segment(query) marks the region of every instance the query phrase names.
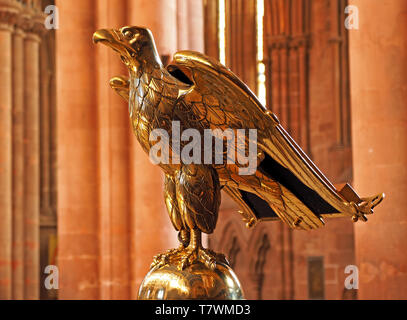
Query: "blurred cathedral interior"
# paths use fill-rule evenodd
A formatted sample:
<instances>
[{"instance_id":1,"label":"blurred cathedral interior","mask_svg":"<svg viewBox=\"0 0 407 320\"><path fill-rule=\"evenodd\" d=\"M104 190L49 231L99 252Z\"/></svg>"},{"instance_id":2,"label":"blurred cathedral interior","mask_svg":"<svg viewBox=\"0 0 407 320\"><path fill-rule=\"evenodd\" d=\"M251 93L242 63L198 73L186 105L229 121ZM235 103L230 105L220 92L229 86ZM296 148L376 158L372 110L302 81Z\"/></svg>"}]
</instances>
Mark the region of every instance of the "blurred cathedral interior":
<instances>
[{"instance_id":1,"label":"blurred cathedral interior","mask_svg":"<svg viewBox=\"0 0 407 320\"><path fill-rule=\"evenodd\" d=\"M240 280L247 299L407 299L407 213L407 14L407 0L130 0L0 0L0 299L136 299L139 286L156 254L178 245L177 234L168 218L162 195L163 175L150 161L137 142L130 128L126 103L109 88L109 78L127 73L119 58L106 48L92 44L92 33L100 28L117 28L127 25L145 26L152 30L163 64L170 63L175 52L186 49L202 52L219 60L241 78L268 108L274 112L294 139L334 184L351 182L362 196L385 191L387 197L365 224L346 218L329 219L324 228L314 231L293 231L281 222L263 222L247 230L235 203L224 194L217 229L204 240L210 248L225 253ZM57 266L58 289L46 289L47 266ZM357 266L357 287L346 288L349 266ZM44 23L49 5L54 6L54 28L47 28Z\"/></svg>"}]
</instances>

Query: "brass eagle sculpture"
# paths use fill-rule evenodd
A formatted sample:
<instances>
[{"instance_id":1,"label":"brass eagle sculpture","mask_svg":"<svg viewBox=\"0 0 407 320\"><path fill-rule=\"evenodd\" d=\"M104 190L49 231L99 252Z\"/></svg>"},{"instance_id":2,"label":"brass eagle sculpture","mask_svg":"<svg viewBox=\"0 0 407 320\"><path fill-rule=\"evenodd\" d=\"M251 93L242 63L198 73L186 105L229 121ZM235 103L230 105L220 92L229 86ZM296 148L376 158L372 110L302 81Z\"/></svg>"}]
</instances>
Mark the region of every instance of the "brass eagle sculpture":
<instances>
[{"instance_id":1,"label":"brass eagle sculpture","mask_svg":"<svg viewBox=\"0 0 407 320\"><path fill-rule=\"evenodd\" d=\"M129 103L129 113L134 132L143 149L148 153L153 144L149 136L154 129L163 129L171 133L173 121L178 121L182 130L193 128L202 133L206 129L236 130L241 129L257 129L257 167L254 173L249 175L239 175L240 164L221 164L189 163L159 163L165 174L164 198L172 224L179 233L180 247L159 255L154 259L153 266L172 261L179 261L179 268L184 268L198 260L213 268L219 262L226 262L224 256L202 247L201 232L210 234L214 231L217 221L222 189L240 205L243 218L249 228L261 220L275 220L280 219L292 228L307 230L323 227L325 217L350 216L355 222L359 219L366 221L365 215L373 213L373 208L382 201L384 193L368 198L360 198L348 184L338 191L319 170L283 128L274 114L263 107L256 97L244 83L226 67L213 59L197 52L182 51L175 54L172 63L167 67L163 66L156 48L152 33L144 27L124 27L119 30L102 29L94 33L93 41L103 43L117 52L128 69L130 77L115 77L110 82L111 87ZM241 144L235 144L233 152L245 152L253 141L248 138ZM171 156L179 156L179 150L171 140L169 151ZM222 157L227 158L226 152Z\"/></svg>"}]
</instances>

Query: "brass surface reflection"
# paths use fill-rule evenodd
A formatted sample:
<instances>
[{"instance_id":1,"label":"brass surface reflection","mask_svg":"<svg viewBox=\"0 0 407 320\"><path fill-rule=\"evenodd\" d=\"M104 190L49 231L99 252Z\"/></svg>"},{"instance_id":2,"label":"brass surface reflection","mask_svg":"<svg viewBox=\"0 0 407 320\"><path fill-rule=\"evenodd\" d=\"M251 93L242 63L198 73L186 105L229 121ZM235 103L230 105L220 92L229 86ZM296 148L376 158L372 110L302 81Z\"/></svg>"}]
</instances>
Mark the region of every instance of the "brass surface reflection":
<instances>
[{"instance_id":1,"label":"brass surface reflection","mask_svg":"<svg viewBox=\"0 0 407 320\"><path fill-rule=\"evenodd\" d=\"M173 264L169 264L153 267L146 276L140 287L138 299L143 300L166 300L183 299L238 300L245 299L239 281L231 268L225 264L217 263L214 269L208 267L203 263L199 261L181 270Z\"/></svg>"}]
</instances>

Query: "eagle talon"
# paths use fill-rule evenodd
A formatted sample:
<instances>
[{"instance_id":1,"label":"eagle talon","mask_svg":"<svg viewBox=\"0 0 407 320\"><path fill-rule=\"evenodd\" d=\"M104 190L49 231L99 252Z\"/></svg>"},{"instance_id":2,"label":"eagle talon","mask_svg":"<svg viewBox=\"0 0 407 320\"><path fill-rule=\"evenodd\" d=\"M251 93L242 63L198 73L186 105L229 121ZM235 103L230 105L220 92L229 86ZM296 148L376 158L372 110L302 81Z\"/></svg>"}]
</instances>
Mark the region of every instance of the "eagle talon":
<instances>
[{"instance_id":1,"label":"eagle talon","mask_svg":"<svg viewBox=\"0 0 407 320\"><path fill-rule=\"evenodd\" d=\"M155 256L154 255L153 261L150 266L150 269L157 268L157 269L163 266L167 263L168 263L167 254L159 254Z\"/></svg>"},{"instance_id":2,"label":"eagle talon","mask_svg":"<svg viewBox=\"0 0 407 320\"><path fill-rule=\"evenodd\" d=\"M198 248L190 248L188 247L184 249L182 253L182 257L181 262L179 267L181 271L185 269L191 265L196 261L198 260Z\"/></svg>"},{"instance_id":3,"label":"eagle talon","mask_svg":"<svg viewBox=\"0 0 407 320\"><path fill-rule=\"evenodd\" d=\"M230 267L230 266L229 262L224 254L220 253L216 253L216 257L217 261L219 261L224 264Z\"/></svg>"},{"instance_id":4,"label":"eagle talon","mask_svg":"<svg viewBox=\"0 0 407 320\"><path fill-rule=\"evenodd\" d=\"M229 265L224 255L216 253L213 250L201 248L186 248L183 253L183 257L180 263L179 268L181 271L197 262L202 262L206 267L211 269L211 271L215 269L218 263L223 263Z\"/></svg>"},{"instance_id":5,"label":"eagle talon","mask_svg":"<svg viewBox=\"0 0 407 320\"><path fill-rule=\"evenodd\" d=\"M198 251L198 259L205 264L205 266L211 269L212 270L214 270L216 266L216 258L215 254L208 249L199 248Z\"/></svg>"},{"instance_id":6,"label":"eagle talon","mask_svg":"<svg viewBox=\"0 0 407 320\"><path fill-rule=\"evenodd\" d=\"M152 264L150 265L150 269L157 268L159 268L171 262L171 257L177 255L186 249L182 243L178 248L173 249L169 249L167 252L154 256Z\"/></svg>"}]
</instances>

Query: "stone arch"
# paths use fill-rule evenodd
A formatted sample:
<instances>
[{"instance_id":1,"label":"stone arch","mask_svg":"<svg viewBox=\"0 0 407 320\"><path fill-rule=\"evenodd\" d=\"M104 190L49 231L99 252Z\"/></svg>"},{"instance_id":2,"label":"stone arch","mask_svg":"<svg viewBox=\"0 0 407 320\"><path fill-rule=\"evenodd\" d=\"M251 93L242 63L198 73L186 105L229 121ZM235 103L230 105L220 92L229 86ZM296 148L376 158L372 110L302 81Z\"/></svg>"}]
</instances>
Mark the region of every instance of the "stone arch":
<instances>
[{"instance_id":1,"label":"stone arch","mask_svg":"<svg viewBox=\"0 0 407 320\"><path fill-rule=\"evenodd\" d=\"M222 235L219 243L218 244L218 248L221 252L225 254L232 268L238 267L237 262L239 257L245 250L246 245L242 236L241 227L235 219L230 219L225 225L222 231Z\"/></svg>"},{"instance_id":2,"label":"stone arch","mask_svg":"<svg viewBox=\"0 0 407 320\"><path fill-rule=\"evenodd\" d=\"M269 254L272 248L271 241L271 237L269 234L269 228L266 228L266 226L258 226L258 228L254 233L250 239L249 243L248 250L251 254L250 264L249 268L250 272L250 277L252 282L253 294L256 299L260 299L264 298L262 294L264 281L266 276L265 267L269 259Z\"/></svg>"}]
</instances>

